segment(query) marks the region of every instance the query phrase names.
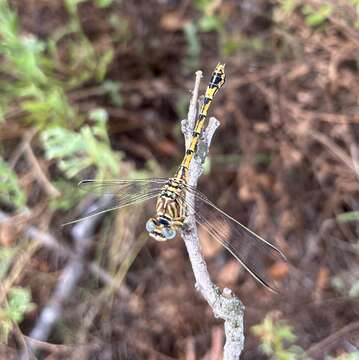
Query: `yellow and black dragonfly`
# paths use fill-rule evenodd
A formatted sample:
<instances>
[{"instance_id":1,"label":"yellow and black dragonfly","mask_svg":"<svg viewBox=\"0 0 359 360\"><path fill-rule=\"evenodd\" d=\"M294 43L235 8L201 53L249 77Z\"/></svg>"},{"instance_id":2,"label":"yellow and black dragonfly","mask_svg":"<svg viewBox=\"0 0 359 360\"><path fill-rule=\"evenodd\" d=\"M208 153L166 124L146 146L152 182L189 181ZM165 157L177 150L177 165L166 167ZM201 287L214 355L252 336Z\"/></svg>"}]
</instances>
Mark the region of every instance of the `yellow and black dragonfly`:
<instances>
[{"instance_id":1,"label":"yellow and black dragonfly","mask_svg":"<svg viewBox=\"0 0 359 360\"><path fill-rule=\"evenodd\" d=\"M190 144L186 151L184 158L175 175L168 179L118 180L101 181L93 180L83 180L79 186L90 193L112 194L113 198L112 205L101 211L90 213L86 217L67 223L71 224L102 213L122 208L134 204L142 203L151 199L157 198L155 216L149 219L145 225L150 237L158 241L166 241L174 238L178 230L182 228L189 213L194 215L197 223L203 227L211 236L226 248L257 281L269 289L275 291L275 286L267 275L257 256L269 258L275 261L286 259L284 254L276 247L256 234L220 209L203 194L188 184L189 176L189 167L197 149L209 108L215 95L225 83L225 68L224 64L217 64L206 90L202 105L194 127ZM191 194L195 200L193 205L186 200L187 193Z\"/></svg>"}]
</instances>

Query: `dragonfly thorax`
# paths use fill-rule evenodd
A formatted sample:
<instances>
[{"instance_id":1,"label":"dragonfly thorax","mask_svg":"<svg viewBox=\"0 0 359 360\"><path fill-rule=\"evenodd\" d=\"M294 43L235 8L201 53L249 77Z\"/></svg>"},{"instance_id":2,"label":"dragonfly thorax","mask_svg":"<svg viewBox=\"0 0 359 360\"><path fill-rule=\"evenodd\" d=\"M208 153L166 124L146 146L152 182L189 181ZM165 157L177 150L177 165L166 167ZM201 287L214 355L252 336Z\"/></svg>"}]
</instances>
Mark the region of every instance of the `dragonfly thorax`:
<instances>
[{"instance_id":1,"label":"dragonfly thorax","mask_svg":"<svg viewBox=\"0 0 359 360\"><path fill-rule=\"evenodd\" d=\"M158 198L156 206L156 216L148 220L146 228L152 238L158 241L165 241L174 238L176 234L176 230L182 226L185 219L186 212L185 201L184 203L185 192L184 181L172 178L171 177L163 187Z\"/></svg>"}]
</instances>

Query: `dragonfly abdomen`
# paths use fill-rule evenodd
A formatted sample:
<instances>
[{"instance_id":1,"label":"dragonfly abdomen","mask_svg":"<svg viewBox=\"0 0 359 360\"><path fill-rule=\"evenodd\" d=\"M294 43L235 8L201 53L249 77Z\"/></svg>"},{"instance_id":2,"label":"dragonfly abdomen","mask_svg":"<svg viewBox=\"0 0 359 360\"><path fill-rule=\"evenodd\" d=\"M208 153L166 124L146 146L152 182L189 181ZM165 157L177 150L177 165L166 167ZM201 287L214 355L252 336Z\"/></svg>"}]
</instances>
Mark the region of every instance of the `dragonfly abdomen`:
<instances>
[{"instance_id":1,"label":"dragonfly abdomen","mask_svg":"<svg viewBox=\"0 0 359 360\"><path fill-rule=\"evenodd\" d=\"M188 180L188 173L190 164L194 154L196 152L199 141L200 136L202 132L209 108L213 100L214 96L224 84L225 80L224 64L218 64L215 69L213 73L209 84L206 90L204 99L196 122L192 133L192 137L190 145L187 150L182 162L174 178L183 179L187 182Z\"/></svg>"}]
</instances>

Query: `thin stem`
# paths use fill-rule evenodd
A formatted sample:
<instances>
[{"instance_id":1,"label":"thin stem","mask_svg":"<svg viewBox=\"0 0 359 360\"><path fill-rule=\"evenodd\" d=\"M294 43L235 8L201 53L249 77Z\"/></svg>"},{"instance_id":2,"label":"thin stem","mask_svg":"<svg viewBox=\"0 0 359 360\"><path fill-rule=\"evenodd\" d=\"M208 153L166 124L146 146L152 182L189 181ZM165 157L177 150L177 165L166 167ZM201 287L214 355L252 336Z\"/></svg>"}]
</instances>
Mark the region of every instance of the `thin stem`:
<instances>
[{"instance_id":1,"label":"thin stem","mask_svg":"<svg viewBox=\"0 0 359 360\"><path fill-rule=\"evenodd\" d=\"M239 358L244 346L243 321L244 307L240 300L236 297L230 289L224 288L222 294L219 288L211 280L208 272L206 263L201 252L195 218L193 211L188 214L185 226L181 233L187 249L196 282L195 286L213 310L214 316L221 318L225 321L224 326L226 340L224 348L224 360L234 360ZM190 165L189 174L189 185L196 187L199 178L203 171L203 164L207 155L214 134L219 125L219 121L212 117L209 122L204 132L196 154ZM182 121L182 131L184 135L186 147L188 146L196 119L197 112L193 106L199 103L198 96L199 83L203 73L197 70L196 75L195 85L188 114L188 119ZM187 191L186 198L190 208L194 209L194 195Z\"/></svg>"}]
</instances>

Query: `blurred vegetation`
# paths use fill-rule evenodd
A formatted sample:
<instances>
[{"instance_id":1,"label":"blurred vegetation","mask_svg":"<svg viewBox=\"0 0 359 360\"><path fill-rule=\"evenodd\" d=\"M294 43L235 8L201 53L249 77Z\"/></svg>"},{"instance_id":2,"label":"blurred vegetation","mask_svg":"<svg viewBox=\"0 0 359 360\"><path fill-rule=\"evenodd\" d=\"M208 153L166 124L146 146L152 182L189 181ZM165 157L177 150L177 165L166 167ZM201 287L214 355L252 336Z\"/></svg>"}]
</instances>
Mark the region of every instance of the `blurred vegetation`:
<instances>
[{"instance_id":1,"label":"blurred vegetation","mask_svg":"<svg viewBox=\"0 0 359 360\"><path fill-rule=\"evenodd\" d=\"M297 337L292 326L288 325L285 320L278 320L274 314L269 313L260 324L252 326L251 332L260 339L261 344L260 346L263 353L271 359L286 360L294 360L298 359L305 360L311 360L312 358L306 354L303 348L295 344ZM343 353L337 357L325 356L324 360L357 360L359 355L356 353Z\"/></svg>"},{"instance_id":2,"label":"blurred vegetation","mask_svg":"<svg viewBox=\"0 0 359 360\"><path fill-rule=\"evenodd\" d=\"M35 308L35 304L31 303L31 294L29 289L18 287L12 287L8 292L8 298L6 306L0 309L0 317L1 321L0 330L0 343L7 343L9 335L14 326L22 322L25 314Z\"/></svg>"},{"instance_id":3,"label":"blurred vegetation","mask_svg":"<svg viewBox=\"0 0 359 360\"><path fill-rule=\"evenodd\" d=\"M47 159L56 163L62 175L57 177L54 186L59 188L63 196L50 199L52 208L66 210L74 206L84 194L75 189L72 179L77 176L79 180L84 170L91 168L96 177L103 179L118 177L122 154L111 149L107 129L108 115L105 109L95 107L83 112L71 99L71 91L76 89L89 82L100 86L104 95L108 95L111 101L117 106L121 106L121 97L118 83L106 79L108 68L113 58L113 50L110 43L102 52L96 51L83 31L77 10L79 5L84 0L66 0L65 5L68 15L67 23L62 27L55 29L48 39L39 39L33 34L26 34L21 29L18 16L6 0L0 0L0 56L1 60L0 79L0 120L4 129L11 123L15 122L22 127L32 128L40 135L41 149ZM22 247L21 242L11 247L1 247L1 279L6 291L1 295L8 300L3 301L0 311L1 325L1 342L6 342L13 326L22 322L25 313L30 311L35 307L31 302L31 293L29 289L13 285L12 275L19 266L11 267ZM16 170L6 159L11 155L8 147L2 144L0 148L0 200L16 210L23 211L31 194L27 194L20 186ZM93 3L103 9L113 2L108 0L97 0ZM58 45L66 40L66 53Z\"/></svg>"},{"instance_id":4,"label":"blurred vegetation","mask_svg":"<svg viewBox=\"0 0 359 360\"><path fill-rule=\"evenodd\" d=\"M56 29L49 39L41 40L32 34L22 34L17 16L5 0L1 0L0 9L0 32L2 39L0 50L2 64L0 77L1 93L1 111L3 123L6 118L16 120L24 126L34 127L40 131L45 156L50 160L54 159L64 176L64 180L73 178L89 167L93 168L97 177L103 179L118 176L121 154L111 149L107 132L108 115L105 109L95 107L85 112L72 102L70 92L90 81L101 86L104 94L108 94L117 105L121 104L118 83L104 80L113 56L113 50L110 45L100 53L95 50L83 31L77 11L78 5L85 1L71 0L64 1L68 15L68 21L63 27ZM14 171L1 159L2 188L1 197L14 206L23 206L26 201L23 191L18 187ZM105 7L110 5L112 1L95 1L96 6ZM66 54L59 50L58 44L66 39ZM1 156L5 156L3 147ZM74 204L68 204L69 208Z\"/></svg>"},{"instance_id":5,"label":"blurred vegetation","mask_svg":"<svg viewBox=\"0 0 359 360\"><path fill-rule=\"evenodd\" d=\"M260 338L261 342L261 348L264 354L268 355L271 358L282 360L294 360L299 358L304 360L309 359L302 348L294 344L297 337L293 332L293 328L286 323L286 321L281 320L275 321L273 315L268 314L261 324L256 325L251 328L253 334Z\"/></svg>"}]
</instances>

